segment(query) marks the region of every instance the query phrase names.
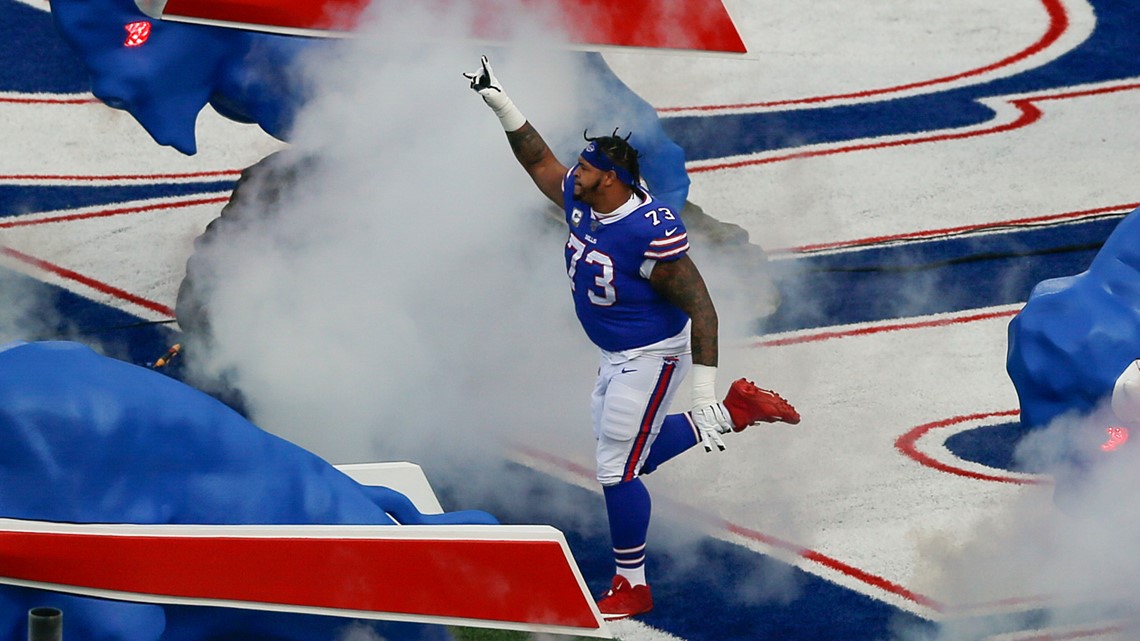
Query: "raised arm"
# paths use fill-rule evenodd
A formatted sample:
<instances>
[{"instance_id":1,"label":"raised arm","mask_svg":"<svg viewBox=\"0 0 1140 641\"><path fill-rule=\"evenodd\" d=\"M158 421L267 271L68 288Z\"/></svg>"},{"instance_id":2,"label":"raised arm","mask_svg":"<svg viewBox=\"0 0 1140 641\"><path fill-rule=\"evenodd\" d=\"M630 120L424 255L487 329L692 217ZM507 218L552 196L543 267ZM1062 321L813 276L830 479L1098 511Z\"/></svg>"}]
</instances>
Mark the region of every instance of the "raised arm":
<instances>
[{"instance_id":1,"label":"raised arm","mask_svg":"<svg viewBox=\"0 0 1140 641\"><path fill-rule=\"evenodd\" d=\"M495 76L486 56L482 56L480 68L475 72L463 74L470 80L470 87L482 96L485 102L497 115L505 131L515 157L542 193L559 207L563 204L562 181L568 170L555 156L536 129L525 118L504 91L502 86Z\"/></svg>"},{"instance_id":2,"label":"raised arm","mask_svg":"<svg viewBox=\"0 0 1140 641\"><path fill-rule=\"evenodd\" d=\"M555 156L536 129L529 122L525 122L519 129L507 132L507 138L514 154L521 166L525 169L541 192L559 207L563 204L562 182L568 170Z\"/></svg>"}]
</instances>

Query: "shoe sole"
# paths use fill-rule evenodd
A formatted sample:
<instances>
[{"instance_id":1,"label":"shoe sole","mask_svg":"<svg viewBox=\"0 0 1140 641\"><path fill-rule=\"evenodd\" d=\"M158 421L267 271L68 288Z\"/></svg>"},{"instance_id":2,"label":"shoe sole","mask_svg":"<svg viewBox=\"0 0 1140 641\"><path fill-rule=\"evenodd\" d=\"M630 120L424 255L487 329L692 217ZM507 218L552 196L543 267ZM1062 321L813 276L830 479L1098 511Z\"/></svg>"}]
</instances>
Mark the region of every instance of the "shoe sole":
<instances>
[{"instance_id":1,"label":"shoe sole","mask_svg":"<svg viewBox=\"0 0 1140 641\"><path fill-rule=\"evenodd\" d=\"M643 611L635 613L629 614L602 614L603 620L607 621L611 621L620 620L637 616L650 612L653 608L650 608Z\"/></svg>"}]
</instances>

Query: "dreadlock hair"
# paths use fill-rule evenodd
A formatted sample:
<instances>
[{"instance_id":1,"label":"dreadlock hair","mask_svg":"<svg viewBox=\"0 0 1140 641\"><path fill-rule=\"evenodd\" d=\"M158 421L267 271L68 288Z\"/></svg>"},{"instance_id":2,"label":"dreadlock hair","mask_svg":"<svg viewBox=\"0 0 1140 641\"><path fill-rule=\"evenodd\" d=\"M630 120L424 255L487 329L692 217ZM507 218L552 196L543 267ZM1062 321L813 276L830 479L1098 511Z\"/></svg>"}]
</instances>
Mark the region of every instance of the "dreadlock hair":
<instances>
[{"instance_id":1,"label":"dreadlock hair","mask_svg":"<svg viewBox=\"0 0 1140 641\"><path fill-rule=\"evenodd\" d=\"M631 186L640 190L641 177L639 167L639 161L640 153L628 142L633 132L628 133L624 138L618 135L618 128L616 128L610 136L589 137L587 128L583 133L584 139L588 142L593 142L597 145L598 149L617 165L627 170L633 178L635 184Z\"/></svg>"}]
</instances>

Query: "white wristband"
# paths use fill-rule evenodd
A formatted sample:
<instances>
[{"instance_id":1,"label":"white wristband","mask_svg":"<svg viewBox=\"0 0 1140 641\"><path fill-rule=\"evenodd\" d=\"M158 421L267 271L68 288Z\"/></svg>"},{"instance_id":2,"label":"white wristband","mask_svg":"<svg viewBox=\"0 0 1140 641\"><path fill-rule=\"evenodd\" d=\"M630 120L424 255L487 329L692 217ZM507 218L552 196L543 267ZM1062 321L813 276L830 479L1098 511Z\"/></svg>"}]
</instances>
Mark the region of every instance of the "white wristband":
<instances>
[{"instance_id":1,"label":"white wristband","mask_svg":"<svg viewBox=\"0 0 1140 641\"><path fill-rule=\"evenodd\" d=\"M526 123L526 119L510 99L508 97L499 107L493 107L493 111L498 117L505 131L509 133L518 130Z\"/></svg>"},{"instance_id":2,"label":"white wristband","mask_svg":"<svg viewBox=\"0 0 1140 641\"><path fill-rule=\"evenodd\" d=\"M700 407L715 404L716 400L715 384L717 368L713 366L694 364L691 374L692 378L692 397L691 399L693 407Z\"/></svg>"}]
</instances>

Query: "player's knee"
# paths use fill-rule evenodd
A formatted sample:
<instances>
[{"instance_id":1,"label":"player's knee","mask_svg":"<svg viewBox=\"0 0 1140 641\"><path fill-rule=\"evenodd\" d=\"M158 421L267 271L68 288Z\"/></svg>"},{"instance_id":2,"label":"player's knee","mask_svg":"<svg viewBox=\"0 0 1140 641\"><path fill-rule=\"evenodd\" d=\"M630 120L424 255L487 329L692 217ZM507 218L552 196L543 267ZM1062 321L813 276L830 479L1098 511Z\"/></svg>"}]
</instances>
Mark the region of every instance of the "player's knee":
<instances>
[{"instance_id":1,"label":"player's knee","mask_svg":"<svg viewBox=\"0 0 1140 641\"><path fill-rule=\"evenodd\" d=\"M606 487L614 486L624 481L623 474L608 472L604 470L599 470L597 474L597 480L601 486Z\"/></svg>"}]
</instances>

